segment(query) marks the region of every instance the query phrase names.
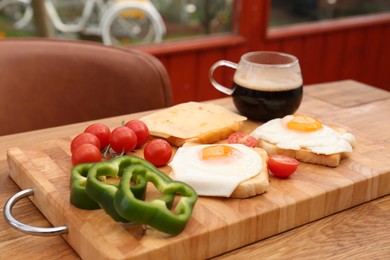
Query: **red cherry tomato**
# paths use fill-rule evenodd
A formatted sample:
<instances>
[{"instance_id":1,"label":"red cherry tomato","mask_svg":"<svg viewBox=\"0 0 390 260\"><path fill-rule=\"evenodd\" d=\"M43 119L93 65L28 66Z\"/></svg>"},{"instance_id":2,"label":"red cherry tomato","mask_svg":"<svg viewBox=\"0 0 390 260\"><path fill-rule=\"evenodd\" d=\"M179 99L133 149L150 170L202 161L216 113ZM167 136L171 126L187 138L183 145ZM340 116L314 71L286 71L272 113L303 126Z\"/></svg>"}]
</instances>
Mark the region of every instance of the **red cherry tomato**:
<instances>
[{"instance_id":1,"label":"red cherry tomato","mask_svg":"<svg viewBox=\"0 0 390 260\"><path fill-rule=\"evenodd\" d=\"M283 155L270 155L267 162L268 168L271 173L277 177L282 178L286 178L295 172L299 164L299 162L295 159L291 157Z\"/></svg>"},{"instance_id":2,"label":"red cherry tomato","mask_svg":"<svg viewBox=\"0 0 390 260\"><path fill-rule=\"evenodd\" d=\"M77 149L80 146L87 143L91 144L95 146L100 150L100 142L98 138L94 135L90 133L81 133L72 140L70 148L72 154L76 148Z\"/></svg>"},{"instance_id":3,"label":"red cherry tomato","mask_svg":"<svg viewBox=\"0 0 390 260\"><path fill-rule=\"evenodd\" d=\"M75 165L82 163L93 162L97 162L101 161L101 154L100 150L96 146L92 144L86 143L87 144L83 144L76 148L72 154L72 164Z\"/></svg>"},{"instance_id":4,"label":"red cherry tomato","mask_svg":"<svg viewBox=\"0 0 390 260\"><path fill-rule=\"evenodd\" d=\"M140 148L141 147L149 140L150 134L149 130L145 123L143 121L139 120L131 120L125 124L125 126L133 130L137 136L137 143L136 148Z\"/></svg>"},{"instance_id":5,"label":"red cherry tomato","mask_svg":"<svg viewBox=\"0 0 390 260\"><path fill-rule=\"evenodd\" d=\"M99 139L101 148L102 149L106 148L109 144L109 137L111 132L109 128L105 125L103 124L97 123L95 124L89 125L85 130L84 132L86 133L90 133L94 135Z\"/></svg>"},{"instance_id":6,"label":"red cherry tomato","mask_svg":"<svg viewBox=\"0 0 390 260\"><path fill-rule=\"evenodd\" d=\"M237 132L230 134L228 138L228 143L231 144L243 144L249 147L256 147L257 143L257 141L254 137L241 132Z\"/></svg>"},{"instance_id":7,"label":"red cherry tomato","mask_svg":"<svg viewBox=\"0 0 390 260\"><path fill-rule=\"evenodd\" d=\"M125 126L121 126L114 129L111 134L109 140L110 145L113 150L118 153L123 153L121 152L127 153L131 151L136 147L137 143L137 137L133 130Z\"/></svg>"},{"instance_id":8,"label":"red cherry tomato","mask_svg":"<svg viewBox=\"0 0 390 260\"><path fill-rule=\"evenodd\" d=\"M151 162L154 166L159 167L165 166L169 161L172 155L172 149L169 143L166 141L162 139L155 139L146 144L146 145L144 149L144 157L147 161Z\"/></svg>"}]
</instances>

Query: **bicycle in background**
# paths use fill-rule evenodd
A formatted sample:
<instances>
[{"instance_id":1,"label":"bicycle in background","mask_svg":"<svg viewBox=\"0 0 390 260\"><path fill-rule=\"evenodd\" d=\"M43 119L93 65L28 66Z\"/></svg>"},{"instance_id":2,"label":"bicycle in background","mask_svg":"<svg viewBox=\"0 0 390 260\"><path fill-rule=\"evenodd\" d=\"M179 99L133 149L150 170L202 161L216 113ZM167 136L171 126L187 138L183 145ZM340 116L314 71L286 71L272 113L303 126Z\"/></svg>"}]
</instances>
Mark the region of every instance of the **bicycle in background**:
<instances>
[{"instance_id":1,"label":"bicycle in background","mask_svg":"<svg viewBox=\"0 0 390 260\"><path fill-rule=\"evenodd\" d=\"M55 5L54 2L58 3L61 1L44 0L45 8L48 16L55 29L63 33L81 33L100 36L105 45L114 45L130 43L140 43L161 42L166 32L165 24L161 16L154 6L150 1L146 0L83 0L83 6L81 14L75 22L63 22ZM2 0L0 3L0 10L13 24L15 28L21 29L32 23L33 13L33 9L31 5L31 0Z\"/></svg>"}]
</instances>

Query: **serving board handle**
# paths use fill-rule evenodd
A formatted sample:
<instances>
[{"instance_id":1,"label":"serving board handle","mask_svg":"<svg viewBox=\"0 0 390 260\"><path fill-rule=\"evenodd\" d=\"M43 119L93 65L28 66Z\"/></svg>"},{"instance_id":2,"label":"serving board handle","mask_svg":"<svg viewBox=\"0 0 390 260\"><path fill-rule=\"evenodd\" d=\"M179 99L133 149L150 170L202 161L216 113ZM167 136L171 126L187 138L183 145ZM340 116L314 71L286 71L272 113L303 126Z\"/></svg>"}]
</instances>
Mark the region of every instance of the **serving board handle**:
<instances>
[{"instance_id":1,"label":"serving board handle","mask_svg":"<svg viewBox=\"0 0 390 260\"><path fill-rule=\"evenodd\" d=\"M24 224L15 219L12 214L12 209L13 205L17 203L22 198L30 196L34 194L34 190L31 188L22 190L11 197L6 203L4 207L4 217L8 224L10 224L14 228L24 233L31 234L31 235L48 236L60 235L63 234L68 233L68 229L66 226L62 226L49 228L36 227Z\"/></svg>"}]
</instances>

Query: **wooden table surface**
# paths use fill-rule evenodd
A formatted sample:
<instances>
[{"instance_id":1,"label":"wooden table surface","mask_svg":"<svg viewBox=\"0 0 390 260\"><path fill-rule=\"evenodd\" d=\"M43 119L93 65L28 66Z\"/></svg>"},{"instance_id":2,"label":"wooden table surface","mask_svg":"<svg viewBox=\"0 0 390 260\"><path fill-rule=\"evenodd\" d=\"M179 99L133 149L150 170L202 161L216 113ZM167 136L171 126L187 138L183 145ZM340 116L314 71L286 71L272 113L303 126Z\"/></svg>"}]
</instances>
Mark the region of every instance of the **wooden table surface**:
<instances>
[{"instance_id":1,"label":"wooden table surface","mask_svg":"<svg viewBox=\"0 0 390 260\"><path fill-rule=\"evenodd\" d=\"M390 254L390 194L377 199L280 234L216 257L214 259L240 259L244 258L267 259L341 259L386 259ZM317 117L326 122L333 122L342 125L337 116L341 110L346 113L356 113L356 122L348 127L358 132L363 126L366 134L370 134L370 140L375 140L375 145L383 144L383 153L389 153L390 135L390 93L353 81L342 81L330 83L313 85L305 87L305 94L300 110ZM79 259L77 253L60 237L42 237L23 234L10 226L0 217L0 259ZM0 211L3 211L3 205L14 194L20 190L10 177L6 157L6 151L11 147L43 141L68 136L73 136L82 131L90 122L71 125L0 137ZM48 227L51 225L28 199L23 199L13 207L13 213L21 222L36 226ZM144 113L138 113L103 120L108 126L113 127L122 121L140 117ZM230 98L224 98L213 102L235 110Z\"/></svg>"}]
</instances>

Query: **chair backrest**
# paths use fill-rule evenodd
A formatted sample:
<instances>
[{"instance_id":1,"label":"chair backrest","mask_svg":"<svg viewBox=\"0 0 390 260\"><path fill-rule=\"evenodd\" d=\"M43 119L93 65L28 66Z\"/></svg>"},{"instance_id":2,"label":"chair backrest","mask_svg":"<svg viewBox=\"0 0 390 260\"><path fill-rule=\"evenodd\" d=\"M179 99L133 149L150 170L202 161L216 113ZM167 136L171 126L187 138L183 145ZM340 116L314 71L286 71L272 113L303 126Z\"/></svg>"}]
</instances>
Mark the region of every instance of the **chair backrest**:
<instances>
[{"instance_id":1,"label":"chair backrest","mask_svg":"<svg viewBox=\"0 0 390 260\"><path fill-rule=\"evenodd\" d=\"M6 39L0 41L0 135L32 130L97 119L165 107L172 105L172 98L170 82L166 70L157 58L145 53L135 50L104 46L105 45L79 41L39 39Z\"/></svg>"}]
</instances>

